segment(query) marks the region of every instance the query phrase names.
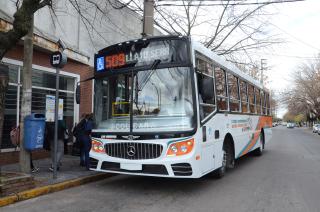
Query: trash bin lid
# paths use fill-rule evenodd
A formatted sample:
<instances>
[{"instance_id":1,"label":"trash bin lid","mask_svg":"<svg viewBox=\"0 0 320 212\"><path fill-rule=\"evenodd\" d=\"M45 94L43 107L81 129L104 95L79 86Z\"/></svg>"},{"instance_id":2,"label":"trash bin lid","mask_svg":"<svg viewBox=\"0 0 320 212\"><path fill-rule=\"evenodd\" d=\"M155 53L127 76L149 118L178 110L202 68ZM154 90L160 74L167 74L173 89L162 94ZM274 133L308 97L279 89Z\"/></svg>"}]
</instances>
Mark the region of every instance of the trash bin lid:
<instances>
[{"instance_id":1,"label":"trash bin lid","mask_svg":"<svg viewBox=\"0 0 320 212\"><path fill-rule=\"evenodd\" d=\"M26 116L25 119L26 120L42 120L40 121L45 120L45 115L43 114L35 113L31 113L31 114Z\"/></svg>"}]
</instances>

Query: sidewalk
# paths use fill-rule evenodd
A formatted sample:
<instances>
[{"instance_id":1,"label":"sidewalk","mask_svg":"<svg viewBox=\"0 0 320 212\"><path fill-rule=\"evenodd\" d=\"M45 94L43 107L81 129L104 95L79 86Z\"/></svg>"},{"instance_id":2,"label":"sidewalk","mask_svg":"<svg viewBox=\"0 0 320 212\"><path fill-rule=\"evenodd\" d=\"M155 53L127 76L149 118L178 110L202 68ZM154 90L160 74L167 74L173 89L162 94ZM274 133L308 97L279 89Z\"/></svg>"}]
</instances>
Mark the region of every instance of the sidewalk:
<instances>
[{"instance_id":1,"label":"sidewalk","mask_svg":"<svg viewBox=\"0 0 320 212\"><path fill-rule=\"evenodd\" d=\"M0 198L0 207L6 205L19 201L32 198L41 195L61 190L72 187L91 182L103 179L112 176L109 174L96 172L92 171L88 171L83 167L79 165L79 156L64 155L62 161L62 165L57 173L57 179L53 179L53 172L48 169L51 165L51 159L49 158L37 160L33 161L35 167L40 168L38 172L30 174L34 179L36 188L15 194L4 198ZM19 164L11 164L0 167L2 172L19 172Z\"/></svg>"}]
</instances>

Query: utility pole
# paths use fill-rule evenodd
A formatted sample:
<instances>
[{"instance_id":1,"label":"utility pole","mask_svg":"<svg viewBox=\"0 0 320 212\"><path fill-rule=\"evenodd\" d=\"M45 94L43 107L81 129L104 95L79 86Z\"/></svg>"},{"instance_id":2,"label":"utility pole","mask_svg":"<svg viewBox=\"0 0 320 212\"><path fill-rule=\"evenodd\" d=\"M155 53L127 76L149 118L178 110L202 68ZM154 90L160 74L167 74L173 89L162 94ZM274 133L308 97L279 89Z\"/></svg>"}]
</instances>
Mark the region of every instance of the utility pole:
<instances>
[{"instance_id":1,"label":"utility pole","mask_svg":"<svg viewBox=\"0 0 320 212\"><path fill-rule=\"evenodd\" d=\"M143 30L142 35L143 37L152 36L154 33L154 0L144 0L144 6L143 23Z\"/></svg>"},{"instance_id":2,"label":"utility pole","mask_svg":"<svg viewBox=\"0 0 320 212\"><path fill-rule=\"evenodd\" d=\"M261 59L261 71L260 82L263 86L264 81L263 83L264 79L263 78L264 76L264 72L263 71L265 70L267 63L266 64L267 59Z\"/></svg>"},{"instance_id":3,"label":"utility pole","mask_svg":"<svg viewBox=\"0 0 320 212\"><path fill-rule=\"evenodd\" d=\"M34 22L34 18L32 15L31 26L27 34L24 38L24 49L23 70L22 95L20 127L20 157L19 161L20 165L20 171L24 173L30 173L31 169L30 164L30 152L24 149L24 119L26 116L31 114L32 87L32 69L33 47L33 34Z\"/></svg>"}]
</instances>

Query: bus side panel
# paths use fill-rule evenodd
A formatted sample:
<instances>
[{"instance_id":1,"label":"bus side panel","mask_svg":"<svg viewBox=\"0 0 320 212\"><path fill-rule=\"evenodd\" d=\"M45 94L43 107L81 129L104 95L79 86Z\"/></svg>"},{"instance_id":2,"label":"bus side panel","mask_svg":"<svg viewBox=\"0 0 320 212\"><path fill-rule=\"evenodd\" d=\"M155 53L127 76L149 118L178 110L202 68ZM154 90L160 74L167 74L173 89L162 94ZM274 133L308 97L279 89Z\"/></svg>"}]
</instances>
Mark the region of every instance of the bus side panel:
<instances>
[{"instance_id":1,"label":"bus side panel","mask_svg":"<svg viewBox=\"0 0 320 212\"><path fill-rule=\"evenodd\" d=\"M265 147L270 140L272 136L272 117L268 116L261 116L259 120L260 124L260 125L261 130L263 128L265 140ZM260 135L255 145L251 150L252 151L260 147ZM259 130L259 136L261 132Z\"/></svg>"},{"instance_id":2,"label":"bus side panel","mask_svg":"<svg viewBox=\"0 0 320 212\"><path fill-rule=\"evenodd\" d=\"M205 134L206 138L204 142L203 137L202 137L200 141L201 155L201 170L202 174L205 174L221 166L222 162L222 145L224 137L223 138L224 133L223 129L224 129L226 124L226 120L222 119L221 118L221 114L217 114L214 116L203 125L200 129L201 133L207 133ZM217 139L215 135L218 130L219 134L219 136ZM205 128L205 132L204 131L204 126Z\"/></svg>"},{"instance_id":3,"label":"bus side panel","mask_svg":"<svg viewBox=\"0 0 320 212\"><path fill-rule=\"evenodd\" d=\"M264 130L265 140L265 144L267 144L270 140L272 136L272 117L270 116L266 117L265 118Z\"/></svg>"},{"instance_id":4,"label":"bus side panel","mask_svg":"<svg viewBox=\"0 0 320 212\"><path fill-rule=\"evenodd\" d=\"M228 123L226 127L227 132L225 133L229 133L232 137L234 142L235 154L235 158L238 158L247 153L255 144L252 140L254 134L258 132L258 131L260 132L261 131L257 129L257 126L259 122L259 116L248 115L244 114L229 114L227 117Z\"/></svg>"}]
</instances>

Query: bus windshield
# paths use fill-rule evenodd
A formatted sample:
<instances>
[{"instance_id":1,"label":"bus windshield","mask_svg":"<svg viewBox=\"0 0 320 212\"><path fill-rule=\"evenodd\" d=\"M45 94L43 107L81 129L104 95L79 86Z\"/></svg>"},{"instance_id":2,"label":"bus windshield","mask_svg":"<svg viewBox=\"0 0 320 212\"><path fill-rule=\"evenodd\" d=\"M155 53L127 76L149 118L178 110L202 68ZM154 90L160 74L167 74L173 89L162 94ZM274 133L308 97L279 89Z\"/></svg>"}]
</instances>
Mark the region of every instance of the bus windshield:
<instances>
[{"instance_id":1,"label":"bus windshield","mask_svg":"<svg viewBox=\"0 0 320 212\"><path fill-rule=\"evenodd\" d=\"M188 67L174 67L172 68L163 68L116 75L108 77L97 79L95 85L95 116L97 127L97 131L112 132L130 132L130 124L133 132L158 132L189 131L193 129L193 119L194 115L191 76L191 69ZM129 118L132 112L132 119Z\"/></svg>"}]
</instances>

